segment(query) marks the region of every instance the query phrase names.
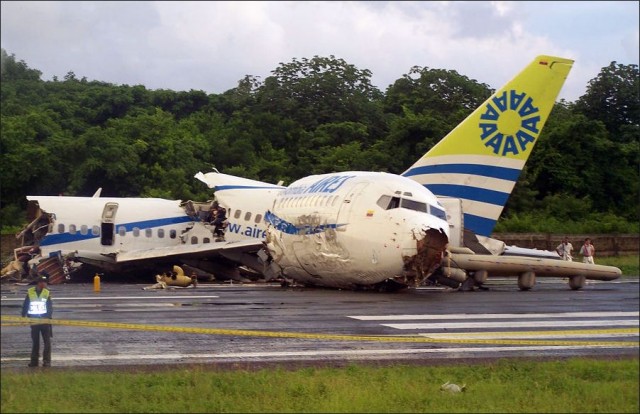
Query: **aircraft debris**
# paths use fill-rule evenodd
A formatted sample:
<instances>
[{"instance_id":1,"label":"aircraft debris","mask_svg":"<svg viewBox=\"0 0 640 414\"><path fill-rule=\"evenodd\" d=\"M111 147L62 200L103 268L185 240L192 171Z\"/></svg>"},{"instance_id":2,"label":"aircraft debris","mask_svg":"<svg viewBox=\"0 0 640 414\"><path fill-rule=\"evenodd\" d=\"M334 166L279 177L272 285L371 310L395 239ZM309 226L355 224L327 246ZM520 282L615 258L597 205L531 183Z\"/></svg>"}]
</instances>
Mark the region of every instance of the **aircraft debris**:
<instances>
[{"instance_id":1,"label":"aircraft debris","mask_svg":"<svg viewBox=\"0 0 640 414\"><path fill-rule=\"evenodd\" d=\"M446 383L441 385L439 390L444 392L444 391L452 393L456 393L465 392L466 390L466 383L461 386L451 383L448 380Z\"/></svg>"},{"instance_id":2,"label":"aircraft debris","mask_svg":"<svg viewBox=\"0 0 640 414\"><path fill-rule=\"evenodd\" d=\"M142 288L143 290L158 289L167 289L167 287L180 287L185 288L190 286L197 287L197 277L195 273L190 277L185 275L183 270L180 266L174 265L172 271L168 275L164 273L156 275L156 281L158 282L151 286Z\"/></svg>"}]
</instances>

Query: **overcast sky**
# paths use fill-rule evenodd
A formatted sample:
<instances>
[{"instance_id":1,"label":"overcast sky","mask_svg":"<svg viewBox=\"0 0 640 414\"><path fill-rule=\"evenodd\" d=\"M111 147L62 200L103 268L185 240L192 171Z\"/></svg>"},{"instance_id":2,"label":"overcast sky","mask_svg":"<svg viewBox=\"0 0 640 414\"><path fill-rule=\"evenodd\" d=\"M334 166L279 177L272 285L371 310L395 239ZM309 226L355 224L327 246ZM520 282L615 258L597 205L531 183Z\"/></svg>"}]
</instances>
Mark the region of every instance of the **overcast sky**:
<instances>
[{"instance_id":1,"label":"overcast sky","mask_svg":"<svg viewBox=\"0 0 640 414\"><path fill-rule=\"evenodd\" d=\"M576 60L560 97L572 102L583 95L588 82L613 61L624 64L639 64L639 2L546 1L542 2L284 2L31 2L3 1L1 8L1 47L43 74L43 79L50 80L54 75L61 79L71 70L79 77L117 84L143 85L150 89L203 90L209 93L221 93L234 87L247 74L265 78L281 63L306 57L335 55L360 69L370 69L373 84L383 91L415 65L452 70L495 88L502 86L538 54L550 54Z\"/></svg>"}]
</instances>

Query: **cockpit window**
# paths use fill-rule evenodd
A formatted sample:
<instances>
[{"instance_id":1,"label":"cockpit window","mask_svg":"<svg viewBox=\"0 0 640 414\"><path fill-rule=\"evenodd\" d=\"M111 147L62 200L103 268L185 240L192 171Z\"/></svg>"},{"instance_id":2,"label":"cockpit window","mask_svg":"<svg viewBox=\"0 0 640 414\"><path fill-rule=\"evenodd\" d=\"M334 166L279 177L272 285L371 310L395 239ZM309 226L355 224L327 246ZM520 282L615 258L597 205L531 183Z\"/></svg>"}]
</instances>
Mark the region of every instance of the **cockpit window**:
<instances>
[{"instance_id":1,"label":"cockpit window","mask_svg":"<svg viewBox=\"0 0 640 414\"><path fill-rule=\"evenodd\" d=\"M401 207L404 208L416 211L423 212L427 213L427 204L425 203L403 198L401 201Z\"/></svg>"},{"instance_id":2,"label":"cockpit window","mask_svg":"<svg viewBox=\"0 0 640 414\"><path fill-rule=\"evenodd\" d=\"M431 205L430 206L430 213L435 216L443 220L446 220L446 214L444 210L438 207Z\"/></svg>"},{"instance_id":3,"label":"cockpit window","mask_svg":"<svg viewBox=\"0 0 640 414\"><path fill-rule=\"evenodd\" d=\"M394 197L387 195L383 195L377 200L377 205L386 210L390 210L396 208L405 208L411 210L430 214L443 220L446 220L446 214L445 210L439 207L429 204L405 198L398 197Z\"/></svg>"},{"instance_id":4,"label":"cockpit window","mask_svg":"<svg viewBox=\"0 0 640 414\"><path fill-rule=\"evenodd\" d=\"M388 210L400 207L400 198L398 197L393 197L385 195L382 195L377 202L377 205L386 210Z\"/></svg>"}]
</instances>

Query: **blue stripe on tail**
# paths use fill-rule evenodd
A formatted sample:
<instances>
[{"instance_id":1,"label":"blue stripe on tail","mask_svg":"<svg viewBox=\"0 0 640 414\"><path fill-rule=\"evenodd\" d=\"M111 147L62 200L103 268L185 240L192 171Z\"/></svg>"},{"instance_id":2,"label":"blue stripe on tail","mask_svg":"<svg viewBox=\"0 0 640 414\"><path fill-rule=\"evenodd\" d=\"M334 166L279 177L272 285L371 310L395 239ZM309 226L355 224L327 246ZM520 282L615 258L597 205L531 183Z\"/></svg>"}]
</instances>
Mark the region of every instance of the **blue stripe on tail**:
<instances>
[{"instance_id":1,"label":"blue stripe on tail","mask_svg":"<svg viewBox=\"0 0 640 414\"><path fill-rule=\"evenodd\" d=\"M444 196L483 202L500 206L504 206L510 194L502 192L475 187L461 185L445 184L425 184L425 187L437 196Z\"/></svg>"},{"instance_id":2,"label":"blue stripe on tail","mask_svg":"<svg viewBox=\"0 0 640 414\"><path fill-rule=\"evenodd\" d=\"M413 168L405 172L403 176L408 177L417 175L430 174L455 173L482 176L495 178L512 181L517 181L521 171L520 169L509 168L477 164L441 164L439 165L431 165Z\"/></svg>"}]
</instances>

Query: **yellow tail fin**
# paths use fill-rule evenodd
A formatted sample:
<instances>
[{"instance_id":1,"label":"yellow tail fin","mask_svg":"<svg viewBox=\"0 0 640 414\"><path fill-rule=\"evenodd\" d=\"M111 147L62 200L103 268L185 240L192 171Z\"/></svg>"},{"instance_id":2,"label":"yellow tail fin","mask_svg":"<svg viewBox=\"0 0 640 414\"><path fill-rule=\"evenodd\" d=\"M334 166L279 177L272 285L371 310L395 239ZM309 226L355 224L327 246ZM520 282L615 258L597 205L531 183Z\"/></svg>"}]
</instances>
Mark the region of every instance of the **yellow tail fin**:
<instances>
[{"instance_id":1,"label":"yellow tail fin","mask_svg":"<svg viewBox=\"0 0 640 414\"><path fill-rule=\"evenodd\" d=\"M495 93L402 175L418 181L438 196L461 198L463 207L465 228L485 236L490 235L549 115L562 86L573 64L572 60L549 56L538 56L519 74Z\"/></svg>"}]
</instances>

